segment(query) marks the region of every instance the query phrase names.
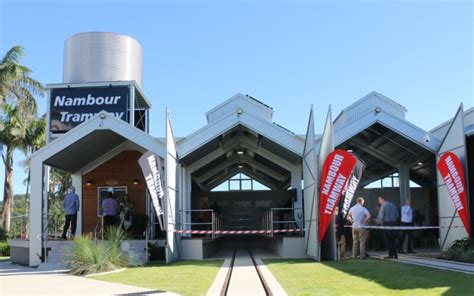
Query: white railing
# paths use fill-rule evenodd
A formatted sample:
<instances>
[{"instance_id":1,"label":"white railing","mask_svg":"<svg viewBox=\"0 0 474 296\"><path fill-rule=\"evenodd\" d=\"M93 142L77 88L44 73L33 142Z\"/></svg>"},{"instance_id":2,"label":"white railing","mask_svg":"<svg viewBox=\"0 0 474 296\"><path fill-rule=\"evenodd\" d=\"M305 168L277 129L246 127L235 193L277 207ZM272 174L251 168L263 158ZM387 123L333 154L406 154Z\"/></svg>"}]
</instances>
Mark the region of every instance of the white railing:
<instances>
[{"instance_id":1,"label":"white railing","mask_svg":"<svg viewBox=\"0 0 474 296\"><path fill-rule=\"evenodd\" d=\"M298 227L297 222L294 218L294 210L299 210L302 208L271 208L267 211L266 211L260 220L261 229L266 230L265 236L272 237L274 236L274 230L287 229L297 229ZM279 218L281 214L283 217Z\"/></svg>"},{"instance_id":2,"label":"white railing","mask_svg":"<svg viewBox=\"0 0 474 296\"><path fill-rule=\"evenodd\" d=\"M215 232L217 230L223 230L223 220L221 216L212 209L197 209L195 210L181 210L180 212L184 214L190 214L191 222L186 222L178 223L185 227L181 229L198 230L212 230L212 235L210 236L214 239L222 235L216 235ZM209 212L211 215L211 221L204 221L204 217L203 217L206 212ZM200 217L196 220L202 222L193 222L193 213L195 214L197 213ZM192 226L196 226L201 229L196 229ZM186 217L186 215L183 216Z\"/></svg>"}]
</instances>

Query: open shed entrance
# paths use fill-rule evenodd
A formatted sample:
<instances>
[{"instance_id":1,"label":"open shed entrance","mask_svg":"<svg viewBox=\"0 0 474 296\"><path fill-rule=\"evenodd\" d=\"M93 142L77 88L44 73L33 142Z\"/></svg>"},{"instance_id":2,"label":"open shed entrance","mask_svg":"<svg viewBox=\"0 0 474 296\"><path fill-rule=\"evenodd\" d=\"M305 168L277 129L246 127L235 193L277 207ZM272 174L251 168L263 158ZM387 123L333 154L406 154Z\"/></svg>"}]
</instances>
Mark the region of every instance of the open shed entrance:
<instances>
[{"instance_id":1,"label":"open shed entrance","mask_svg":"<svg viewBox=\"0 0 474 296\"><path fill-rule=\"evenodd\" d=\"M217 242L213 250L221 248L250 247L273 249L274 238L285 236L301 236L301 233L273 233L272 230L289 229L299 228L294 218L294 205L298 195L296 191L301 190L300 156L260 134L242 125L238 125L227 132L215 138L181 159L181 163L190 171L191 179L191 190L190 195L191 209L183 215L190 215L189 227L193 230L208 230L255 231L245 234L232 235L212 234L193 234L191 238L203 238L212 239ZM298 188L292 188L293 184L299 184Z\"/></svg>"},{"instance_id":2,"label":"open shed entrance","mask_svg":"<svg viewBox=\"0 0 474 296\"><path fill-rule=\"evenodd\" d=\"M411 200L416 225L438 225L438 203L436 175L435 153L418 144L400 132L389 128L380 123L375 123L342 143L337 147L352 152L365 162L366 168L354 197L364 197L366 207L375 219L378 213L378 197L383 196L388 200L396 205L399 209L406 203L407 199ZM438 248L438 241L439 235L437 230L424 230L415 232L415 247L432 248ZM374 234L369 242L369 247L377 248L376 238Z\"/></svg>"}]
</instances>

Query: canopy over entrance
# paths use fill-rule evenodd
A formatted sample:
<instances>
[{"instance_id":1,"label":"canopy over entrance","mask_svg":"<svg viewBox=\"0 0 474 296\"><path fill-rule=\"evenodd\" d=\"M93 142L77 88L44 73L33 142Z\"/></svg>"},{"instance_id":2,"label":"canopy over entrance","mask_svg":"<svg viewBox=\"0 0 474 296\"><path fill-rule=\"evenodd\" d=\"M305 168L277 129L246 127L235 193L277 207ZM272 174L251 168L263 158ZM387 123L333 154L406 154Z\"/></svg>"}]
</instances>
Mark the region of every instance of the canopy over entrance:
<instances>
[{"instance_id":1,"label":"canopy over entrance","mask_svg":"<svg viewBox=\"0 0 474 296\"><path fill-rule=\"evenodd\" d=\"M136 150L140 152L150 150L162 157L165 155L165 145L146 133L123 121L105 112L101 112L89 120L83 123L47 145L33 154L31 158L31 178L30 219L30 243L29 254L30 266L35 266L41 263L42 238L47 231L43 225L47 225L47 207L43 206L48 201L47 192L48 172L43 165L47 165L63 170L72 174L72 181L77 193L81 196L82 184L82 176L89 171L120 153L127 150ZM81 213L78 213L78 232L81 232Z\"/></svg>"}]
</instances>

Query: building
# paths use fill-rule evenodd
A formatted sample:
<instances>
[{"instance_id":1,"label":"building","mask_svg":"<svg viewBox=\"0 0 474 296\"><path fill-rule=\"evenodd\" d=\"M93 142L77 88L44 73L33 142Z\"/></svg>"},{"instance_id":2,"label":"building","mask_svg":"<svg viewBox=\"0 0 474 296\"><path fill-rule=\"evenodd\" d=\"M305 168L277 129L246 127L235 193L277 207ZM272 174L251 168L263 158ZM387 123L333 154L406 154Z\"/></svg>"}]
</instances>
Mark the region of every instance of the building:
<instances>
[{"instance_id":1,"label":"building","mask_svg":"<svg viewBox=\"0 0 474 296\"><path fill-rule=\"evenodd\" d=\"M237 94L205 113L208 124L189 135L179 138L174 136L168 112L164 137L154 137L148 133L150 102L141 88L141 45L131 37L109 33L84 33L70 37L65 43L64 83L48 85L48 144L32 156L32 170L29 241L11 241L12 247L29 266L36 266L46 259L49 247L54 254L54 244L43 230L47 224L47 197L48 167L58 168L72 174L75 187L81 199L81 209L78 216L78 233L95 234L100 224L101 201L110 190L120 196L127 192L136 210L132 232L143 246L150 240L165 246L167 262L184 258L204 259L225 246L257 245L271 250L283 258L309 257L318 259L320 254L330 259L335 257L335 234L332 226L324 242L317 242L317 185L324 155L334 147L352 152L367 164L357 193L366 197L369 209L373 208L377 195L384 195L400 206L408 197L413 199L415 208L420 210L425 217L425 224L442 226L435 242L446 249L452 241L467 236L445 186L436 169L436 161L443 152L453 151L461 158L467 176L474 174L474 108L464 111L461 106L456 116L430 131L426 131L405 120L406 108L379 93L373 92L344 109L333 121L331 116L324 135L315 135L311 114L306 135L297 135L272 121L273 108L247 95ZM161 169L165 182L165 223L168 231L162 233L156 225L156 217L142 172L137 161L145 151L154 151L164 165ZM303 227L305 232L279 235L262 235L258 237L180 234L173 230L264 230ZM395 184L374 188L374 182L386 182L388 176ZM474 203L474 190L470 191L468 202ZM474 188L473 179L467 177L470 187ZM454 228L447 231L452 219ZM218 190L226 185L228 190ZM470 207L471 218L474 207Z\"/></svg>"}]
</instances>

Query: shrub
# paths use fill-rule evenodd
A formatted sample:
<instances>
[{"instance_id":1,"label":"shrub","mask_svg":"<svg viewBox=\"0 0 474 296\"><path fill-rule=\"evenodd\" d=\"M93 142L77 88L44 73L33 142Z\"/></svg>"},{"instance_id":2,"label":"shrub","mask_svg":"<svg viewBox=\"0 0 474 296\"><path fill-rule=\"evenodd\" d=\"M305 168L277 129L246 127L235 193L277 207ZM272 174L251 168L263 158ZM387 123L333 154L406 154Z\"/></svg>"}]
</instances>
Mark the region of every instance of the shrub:
<instances>
[{"instance_id":1,"label":"shrub","mask_svg":"<svg viewBox=\"0 0 474 296\"><path fill-rule=\"evenodd\" d=\"M108 227L105 232L105 238L107 239L107 243L109 247L109 256L111 263L117 266L125 266L129 265L128 256L120 249L122 241L126 239L126 233L119 227Z\"/></svg>"},{"instance_id":2,"label":"shrub","mask_svg":"<svg viewBox=\"0 0 474 296\"><path fill-rule=\"evenodd\" d=\"M48 229L49 233L53 236L60 236L62 233L62 229L64 225L65 221L65 214L63 209L61 200L57 199L58 200L53 200L51 201L48 215L49 215L48 222Z\"/></svg>"},{"instance_id":3,"label":"shrub","mask_svg":"<svg viewBox=\"0 0 474 296\"><path fill-rule=\"evenodd\" d=\"M5 228L0 227L0 242L5 241L9 238L8 232L4 229Z\"/></svg>"},{"instance_id":4,"label":"shrub","mask_svg":"<svg viewBox=\"0 0 474 296\"><path fill-rule=\"evenodd\" d=\"M126 237L126 233L121 228L111 227L106 230L105 236L108 240L100 241L96 241L87 236L81 237L79 236L75 238L75 244L68 257L68 264L73 274L80 275L110 271L122 267L139 265L139 261L133 253L122 250L121 246Z\"/></svg>"},{"instance_id":5,"label":"shrub","mask_svg":"<svg viewBox=\"0 0 474 296\"><path fill-rule=\"evenodd\" d=\"M0 256L9 256L10 254L10 249L9 245L7 241L2 241L4 242L0 242Z\"/></svg>"},{"instance_id":6,"label":"shrub","mask_svg":"<svg viewBox=\"0 0 474 296\"><path fill-rule=\"evenodd\" d=\"M447 251L442 253L439 258L463 262L474 263L474 238L463 238L465 239L456 240Z\"/></svg>"},{"instance_id":7,"label":"shrub","mask_svg":"<svg viewBox=\"0 0 474 296\"><path fill-rule=\"evenodd\" d=\"M78 237L75 238L75 244L68 258L68 264L73 274L82 275L92 273L103 272L117 269L110 261L108 248L104 242L93 241L90 237Z\"/></svg>"}]
</instances>

